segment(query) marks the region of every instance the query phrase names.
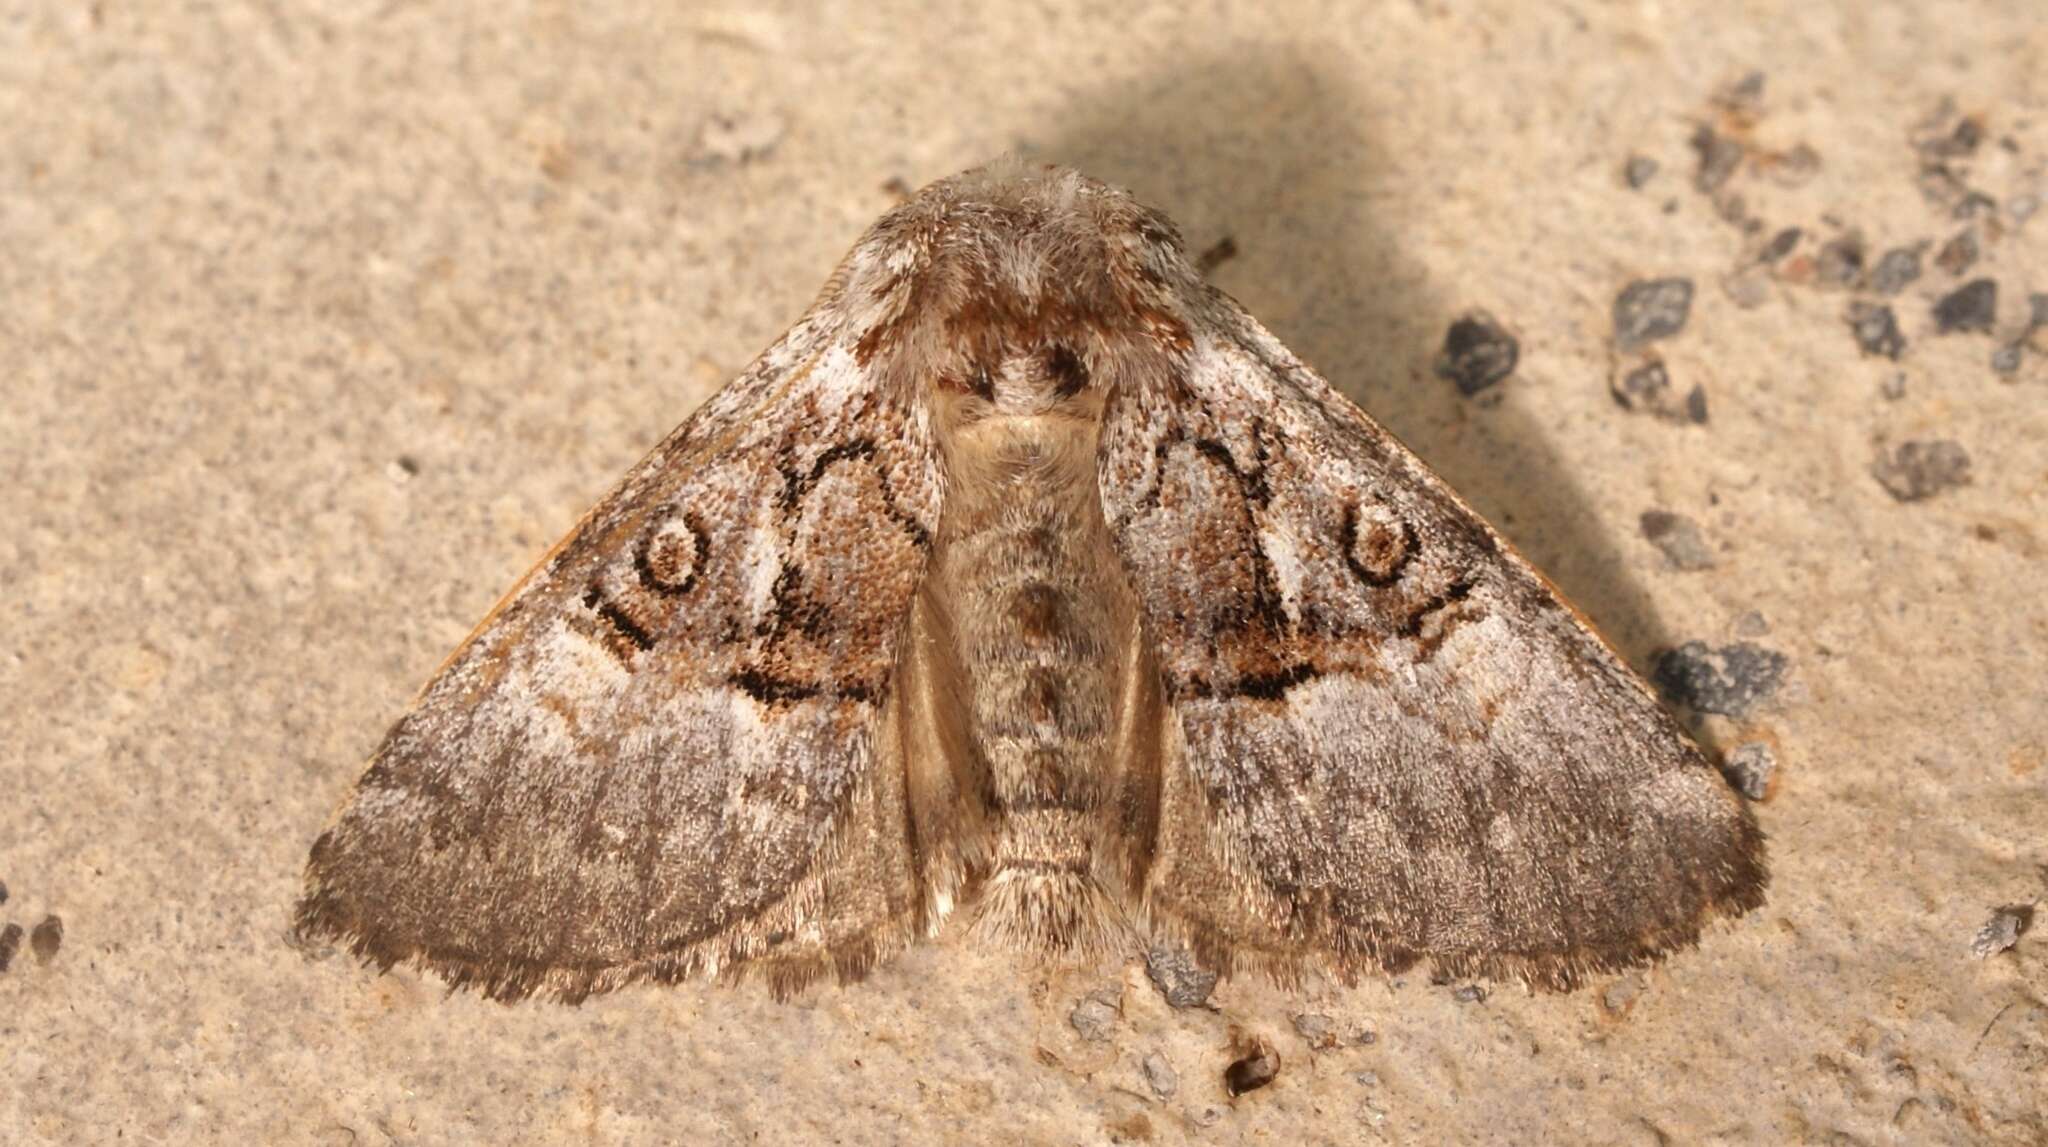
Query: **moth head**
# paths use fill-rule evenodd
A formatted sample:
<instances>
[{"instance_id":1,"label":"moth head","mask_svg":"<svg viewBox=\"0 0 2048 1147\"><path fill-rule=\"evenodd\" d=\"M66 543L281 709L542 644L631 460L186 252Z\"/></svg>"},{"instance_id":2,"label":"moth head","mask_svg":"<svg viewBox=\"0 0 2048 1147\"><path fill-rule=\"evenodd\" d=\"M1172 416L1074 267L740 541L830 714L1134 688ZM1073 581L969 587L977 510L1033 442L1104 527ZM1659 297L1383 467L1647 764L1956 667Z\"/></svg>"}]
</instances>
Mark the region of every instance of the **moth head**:
<instances>
[{"instance_id":1,"label":"moth head","mask_svg":"<svg viewBox=\"0 0 2048 1147\"><path fill-rule=\"evenodd\" d=\"M878 222L853 250L834 287L859 330L853 344L859 361L911 385L928 385L969 407L1028 414L1078 404L1096 409L1125 364L1185 353L1192 317L1181 313L1199 277L1185 259L1179 233L1167 217L1136 202L1128 193L1065 168L1006 159L930 185Z\"/></svg>"}]
</instances>

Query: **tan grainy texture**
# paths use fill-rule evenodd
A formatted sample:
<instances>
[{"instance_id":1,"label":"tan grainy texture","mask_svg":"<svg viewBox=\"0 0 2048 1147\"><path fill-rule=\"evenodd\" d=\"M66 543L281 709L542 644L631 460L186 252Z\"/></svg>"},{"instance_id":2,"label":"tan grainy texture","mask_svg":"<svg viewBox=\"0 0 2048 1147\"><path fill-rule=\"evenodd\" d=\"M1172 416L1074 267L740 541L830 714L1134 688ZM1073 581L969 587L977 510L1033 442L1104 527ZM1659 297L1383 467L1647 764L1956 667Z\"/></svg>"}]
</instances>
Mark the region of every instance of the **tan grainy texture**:
<instances>
[{"instance_id":1,"label":"tan grainy texture","mask_svg":"<svg viewBox=\"0 0 2048 1147\"><path fill-rule=\"evenodd\" d=\"M2048 331L2025 331L2029 293L2047 290L2048 38L2033 3L1538 5L1018 6L942 15L905 3L758 10L657 5L13 5L0 14L1 473L10 512L0 536L0 866L6 923L63 919L62 948L0 975L0 1136L14 1141L822 1141L1290 1141L2038 1142L2048 1134L2048 962L2038 928L1981 961L1970 941L1991 913L2042 898L2048 743L2043 707ZM1214 280L1440 471L1598 623L1636 667L1693 690L1708 747L1771 746L1772 901L1676 962L1563 997L1406 982L1283 991L1237 978L1200 1009L1170 1009L1136 963L1045 969L953 939L914 948L860 985L774 1005L760 989L635 988L574 1008L444 996L435 981L302 957L284 940L306 845L410 693L538 552L697 403L786 327L860 228L910 187L1008 150L1066 161L1172 212L1196 251L1235 241ZM1515 373L1471 399L1433 372L1450 322L1481 308L1521 340ZM1685 325L1643 347L1615 349L1614 301L1632 281L1693 280ZM1991 330L1937 334L1936 303L1965 285L1932 257L1967 226L1980 252L1964 273L1999 283ZM1969 478L1901 502L1871 472L1908 442L1957 444ZM1674 572L1636 526L1651 508L1690 516L1717 548L1712 569ZM1653 354L1706 422L1622 410L1609 391ZM1845 315L1853 301L1890 305L1906 344L1897 358L1862 354ZM1282 1066L1270 1085L1229 1098L1223 1072L1263 1039ZM1926 242L1919 278L1876 286L1882 255ZM1339 1045L1312 1050L1289 1017L1329 1014ZM1774 691L1717 677L1785 657ZM1108 988L1097 1040L1068 1017ZM1632 154L1659 164L1638 190L1622 174Z\"/></svg>"}]
</instances>

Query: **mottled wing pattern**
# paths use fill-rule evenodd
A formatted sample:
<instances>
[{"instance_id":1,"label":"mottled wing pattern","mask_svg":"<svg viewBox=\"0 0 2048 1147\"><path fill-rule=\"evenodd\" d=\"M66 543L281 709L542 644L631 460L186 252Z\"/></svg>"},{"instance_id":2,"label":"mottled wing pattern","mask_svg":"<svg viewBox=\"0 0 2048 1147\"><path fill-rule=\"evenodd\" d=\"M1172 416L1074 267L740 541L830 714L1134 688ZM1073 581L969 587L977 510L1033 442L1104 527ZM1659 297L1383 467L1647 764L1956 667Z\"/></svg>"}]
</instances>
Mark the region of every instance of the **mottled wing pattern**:
<instances>
[{"instance_id":1,"label":"mottled wing pattern","mask_svg":"<svg viewBox=\"0 0 2048 1147\"><path fill-rule=\"evenodd\" d=\"M355 791L314 847L298 917L302 933L338 937L381 965L408 959L503 998L541 990L572 999L640 977L668 978L748 964L789 988L827 970L853 976L923 925L923 896L906 836L904 783L888 701L896 649L938 517L939 479L928 425L914 401L859 369L829 309L821 307L660 446L559 545L467 640L382 743Z\"/></svg>"},{"instance_id":2,"label":"mottled wing pattern","mask_svg":"<svg viewBox=\"0 0 2048 1147\"><path fill-rule=\"evenodd\" d=\"M1158 656L1165 700L1161 832L1146 890L1146 913L1220 966L1248 964L1287 974L1309 953L1346 977L1368 967L1398 970L1428 957L1441 975L1518 979L1562 989L1591 972L1636 964L1696 939L1703 920L1760 904L1765 879L1761 836L1748 810L1612 651L1505 542L1406 449L1309 370L1225 296L1190 286L1187 345L1172 370L1134 374L1106 412L1098 470L1105 512Z\"/></svg>"}]
</instances>

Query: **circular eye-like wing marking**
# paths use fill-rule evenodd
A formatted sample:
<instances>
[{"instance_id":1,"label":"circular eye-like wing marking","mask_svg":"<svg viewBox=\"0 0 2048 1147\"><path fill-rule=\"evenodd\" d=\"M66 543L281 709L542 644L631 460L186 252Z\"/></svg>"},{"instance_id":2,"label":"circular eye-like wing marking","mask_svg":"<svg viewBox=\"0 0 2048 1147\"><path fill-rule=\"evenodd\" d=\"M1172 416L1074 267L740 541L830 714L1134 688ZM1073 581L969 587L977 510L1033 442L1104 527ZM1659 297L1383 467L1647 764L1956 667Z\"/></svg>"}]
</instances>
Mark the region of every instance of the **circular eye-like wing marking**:
<instances>
[{"instance_id":1,"label":"circular eye-like wing marking","mask_svg":"<svg viewBox=\"0 0 2048 1147\"><path fill-rule=\"evenodd\" d=\"M671 596L687 594L695 586L708 554L708 539L700 524L688 514L669 517L643 538L635 554L635 564L640 582L648 589Z\"/></svg>"},{"instance_id":2,"label":"circular eye-like wing marking","mask_svg":"<svg viewBox=\"0 0 2048 1147\"><path fill-rule=\"evenodd\" d=\"M1417 544L1413 528L1391 508L1375 500L1366 499L1355 502L1346 507L1341 542L1346 562L1355 575L1367 584L1376 587L1389 585L1398 580L1416 552Z\"/></svg>"}]
</instances>

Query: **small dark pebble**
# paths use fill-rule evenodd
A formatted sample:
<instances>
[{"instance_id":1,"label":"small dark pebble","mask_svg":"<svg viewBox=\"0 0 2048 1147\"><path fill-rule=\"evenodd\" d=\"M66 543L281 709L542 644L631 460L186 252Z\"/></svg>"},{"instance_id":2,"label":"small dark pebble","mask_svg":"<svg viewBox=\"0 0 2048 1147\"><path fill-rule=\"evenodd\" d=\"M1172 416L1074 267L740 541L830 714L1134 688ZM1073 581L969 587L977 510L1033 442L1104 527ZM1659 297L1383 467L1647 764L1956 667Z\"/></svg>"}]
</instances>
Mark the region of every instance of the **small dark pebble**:
<instances>
[{"instance_id":1,"label":"small dark pebble","mask_svg":"<svg viewBox=\"0 0 2048 1147\"><path fill-rule=\"evenodd\" d=\"M1872 291L1881 295L1893 295L1917 279L1921 273L1921 260L1924 244L1891 249L1884 253L1871 273L1869 286Z\"/></svg>"},{"instance_id":2,"label":"small dark pebble","mask_svg":"<svg viewBox=\"0 0 2048 1147\"><path fill-rule=\"evenodd\" d=\"M1202 969L1186 949L1163 947L1152 947L1146 954L1147 975L1173 1008L1197 1007L1205 1004L1219 979L1216 973Z\"/></svg>"},{"instance_id":3,"label":"small dark pebble","mask_svg":"<svg viewBox=\"0 0 2048 1147\"><path fill-rule=\"evenodd\" d=\"M1453 993L1453 998L1459 1002L1468 1003L1484 1002L1487 998L1488 992L1483 986L1475 984L1469 984L1457 988Z\"/></svg>"},{"instance_id":4,"label":"small dark pebble","mask_svg":"<svg viewBox=\"0 0 2048 1147\"><path fill-rule=\"evenodd\" d=\"M1683 571L1697 571L1712 568L1715 563L1714 556L1697 524L1685 516L1668 511L1652 509L1643 513L1639 519L1643 536L1659 549L1673 568Z\"/></svg>"},{"instance_id":5,"label":"small dark pebble","mask_svg":"<svg viewBox=\"0 0 2048 1147\"><path fill-rule=\"evenodd\" d=\"M0 905L4 905L8 898L8 890L4 881L0 881Z\"/></svg>"},{"instance_id":6,"label":"small dark pebble","mask_svg":"<svg viewBox=\"0 0 2048 1147\"><path fill-rule=\"evenodd\" d=\"M1887 400L1895 401L1904 397L1907 391L1907 379L1905 373L1901 371L1895 373L1880 385L1880 394Z\"/></svg>"},{"instance_id":7,"label":"small dark pebble","mask_svg":"<svg viewBox=\"0 0 2048 1147\"><path fill-rule=\"evenodd\" d=\"M1461 393L1469 397L1497 384L1511 374L1518 361L1519 349L1517 340L1486 312L1475 310L1455 320L1448 329L1435 369L1438 376L1453 382Z\"/></svg>"},{"instance_id":8,"label":"small dark pebble","mask_svg":"<svg viewBox=\"0 0 2048 1147\"><path fill-rule=\"evenodd\" d=\"M1857 343L1863 354L1880 356L1896 361L1905 349L1906 341L1900 329L1893 309L1887 305L1870 303L1858 300L1850 304L1846 317Z\"/></svg>"},{"instance_id":9,"label":"small dark pebble","mask_svg":"<svg viewBox=\"0 0 2048 1147\"><path fill-rule=\"evenodd\" d=\"M1939 208L1947 208L1961 200L1968 191L1960 176L1943 164L1923 164L1915 182L1923 197L1930 205Z\"/></svg>"},{"instance_id":10,"label":"small dark pebble","mask_svg":"<svg viewBox=\"0 0 2048 1147\"><path fill-rule=\"evenodd\" d=\"M1090 994L1079 1001L1069 1014L1069 1023L1083 1039L1093 1042L1102 1042L1109 1039L1119 1018L1120 995L1113 989L1104 989Z\"/></svg>"},{"instance_id":11,"label":"small dark pebble","mask_svg":"<svg viewBox=\"0 0 2048 1147\"><path fill-rule=\"evenodd\" d=\"M9 923L0 929L0 974L8 971L18 950L24 933L19 924Z\"/></svg>"},{"instance_id":12,"label":"small dark pebble","mask_svg":"<svg viewBox=\"0 0 2048 1147\"><path fill-rule=\"evenodd\" d=\"M1822 246L1816 258L1815 279L1822 286L1842 288L1854 286L1862 276L1866 260L1866 248L1861 236L1853 232L1835 238Z\"/></svg>"},{"instance_id":13,"label":"small dark pebble","mask_svg":"<svg viewBox=\"0 0 2048 1147\"><path fill-rule=\"evenodd\" d=\"M1945 334L1960 331L1990 331L1995 323L1997 284L1993 279L1981 278L1965 283L1936 302L1933 313L1939 333Z\"/></svg>"},{"instance_id":14,"label":"small dark pebble","mask_svg":"<svg viewBox=\"0 0 2048 1147\"><path fill-rule=\"evenodd\" d=\"M1624 349L1677 334L1686 325L1694 292L1692 280L1680 277L1633 281L1617 295L1612 310L1615 342Z\"/></svg>"},{"instance_id":15,"label":"small dark pebble","mask_svg":"<svg viewBox=\"0 0 2048 1147\"><path fill-rule=\"evenodd\" d=\"M47 963L57 955L62 942L64 931L61 919L54 914L46 916L42 922L36 925L30 934L30 945L39 963Z\"/></svg>"},{"instance_id":16,"label":"small dark pebble","mask_svg":"<svg viewBox=\"0 0 2048 1147\"><path fill-rule=\"evenodd\" d=\"M1681 399L1677 398L1666 367L1661 359L1652 359L1629 371L1610 384L1610 391L1617 404L1630 411L1650 413L1671 422L1703 424L1708 420L1705 390L1697 385Z\"/></svg>"},{"instance_id":17,"label":"small dark pebble","mask_svg":"<svg viewBox=\"0 0 2048 1147\"><path fill-rule=\"evenodd\" d=\"M2016 341L1996 347L1991 358L1991 366L1994 372L2000 375L2009 376L2017 373L2022 363L2022 345Z\"/></svg>"},{"instance_id":18,"label":"small dark pebble","mask_svg":"<svg viewBox=\"0 0 2048 1147\"><path fill-rule=\"evenodd\" d=\"M1715 648L1697 640L1659 653L1653 666L1653 679L1667 699L1697 711L1741 718L1777 691L1789 662L1785 654L1746 642L1739 642Z\"/></svg>"},{"instance_id":19,"label":"small dark pebble","mask_svg":"<svg viewBox=\"0 0 2048 1147\"><path fill-rule=\"evenodd\" d=\"M1977 238L1973 230L1966 229L1958 233L1942 246L1935 258L1936 265L1952 276L1961 276L1977 261L1980 252Z\"/></svg>"},{"instance_id":20,"label":"small dark pebble","mask_svg":"<svg viewBox=\"0 0 2048 1147\"><path fill-rule=\"evenodd\" d=\"M2036 292L2029 295L2029 331L2048 328L2048 292Z\"/></svg>"},{"instance_id":21,"label":"small dark pebble","mask_svg":"<svg viewBox=\"0 0 2048 1147\"><path fill-rule=\"evenodd\" d=\"M1654 410L1663 403L1671 388L1668 371L1661 359L1653 359L1627 372L1610 390L1617 403L1627 410Z\"/></svg>"},{"instance_id":22,"label":"small dark pebble","mask_svg":"<svg viewBox=\"0 0 2048 1147\"><path fill-rule=\"evenodd\" d=\"M1733 111L1753 113L1760 107L1767 80L1766 73L1760 70L1753 70L1716 95L1716 102Z\"/></svg>"},{"instance_id":23,"label":"small dark pebble","mask_svg":"<svg viewBox=\"0 0 2048 1147\"><path fill-rule=\"evenodd\" d=\"M1266 1086L1276 1078L1281 1068L1281 1060L1277 1053L1262 1041L1251 1053L1231 1063L1224 1071L1224 1079L1228 1093L1235 1097Z\"/></svg>"},{"instance_id":24,"label":"small dark pebble","mask_svg":"<svg viewBox=\"0 0 2048 1147\"><path fill-rule=\"evenodd\" d=\"M1729 224L1741 227L1748 233L1761 229L1762 222L1748 216L1746 199L1738 193L1728 191L1714 196L1712 200L1717 216Z\"/></svg>"},{"instance_id":25,"label":"small dark pebble","mask_svg":"<svg viewBox=\"0 0 2048 1147\"><path fill-rule=\"evenodd\" d=\"M1706 394L1702 386L1696 384L1685 396L1683 420L1696 425L1704 425L1709 419Z\"/></svg>"},{"instance_id":26,"label":"small dark pebble","mask_svg":"<svg viewBox=\"0 0 2048 1147\"><path fill-rule=\"evenodd\" d=\"M1981 121L1975 117L1958 118L1952 129L1924 134L1916 142L1916 148L1924 159L1931 161L1965 158L1974 153L1984 137Z\"/></svg>"},{"instance_id":27,"label":"small dark pebble","mask_svg":"<svg viewBox=\"0 0 2048 1147\"><path fill-rule=\"evenodd\" d=\"M1804 233L1800 227L1788 227L1779 231L1765 247L1760 256L1762 262L1774 263L1788 255L1796 248Z\"/></svg>"},{"instance_id":28,"label":"small dark pebble","mask_svg":"<svg viewBox=\"0 0 2048 1147\"><path fill-rule=\"evenodd\" d=\"M1197 268L1203 275L1207 275L1239 253L1234 237L1226 235L1198 255L1196 262Z\"/></svg>"},{"instance_id":29,"label":"small dark pebble","mask_svg":"<svg viewBox=\"0 0 2048 1147\"><path fill-rule=\"evenodd\" d=\"M1736 746L1725 755L1722 767L1724 774L1747 799L1761 802L1768 794L1770 781L1776 767L1775 755L1767 742L1745 742Z\"/></svg>"},{"instance_id":30,"label":"small dark pebble","mask_svg":"<svg viewBox=\"0 0 2048 1147\"><path fill-rule=\"evenodd\" d=\"M1959 443L1949 440L1915 441L1902 442L1894 451L1886 452L1881 448L1871 471L1876 480L1899 502L1921 501L1945 490L1969 484L1971 461L1968 453Z\"/></svg>"},{"instance_id":31,"label":"small dark pebble","mask_svg":"<svg viewBox=\"0 0 2048 1147\"><path fill-rule=\"evenodd\" d=\"M1995 219L1998 213L1997 200L1980 191L1970 190L1958 201L1951 211L1951 217L1958 221L1990 220Z\"/></svg>"},{"instance_id":32,"label":"small dark pebble","mask_svg":"<svg viewBox=\"0 0 2048 1147\"><path fill-rule=\"evenodd\" d=\"M1640 190L1655 176L1660 166L1657 161L1649 157L1638 154L1630 156L1626 161L1623 170L1624 180L1630 188Z\"/></svg>"},{"instance_id":33,"label":"small dark pebble","mask_svg":"<svg viewBox=\"0 0 2048 1147\"><path fill-rule=\"evenodd\" d=\"M2000 907L1976 934L1971 943L1972 954L1979 959L1985 959L2014 947L2031 925L2034 912L2032 905L2017 904Z\"/></svg>"},{"instance_id":34,"label":"small dark pebble","mask_svg":"<svg viewBox=\"0 0 2048 1147\"><path fill-rule=\"evenodd\" d=\"M1741 143L1718 133L1710 126L1700 124L1689 141L1699 160L1693 182L1697 190L1708 193L1716 192L1737 172L1744 158L1745 152Z\"/></svg>"},{"instance_id":35,"label":"small dark pebble","mask_svg":"<svg viewBox=\"0 0 2048 1147\"><path fill-rule=\"evenodd\" d=\"M1984 135L1981 118L1959 115L1953 99L1944 97L1940 104L1922 121L1914 126L1910 136L1911 144L1923 167L1941 167L1951 160L1963 160L1969 158L1983 141Z\"/></svg>"}]
</instances>

